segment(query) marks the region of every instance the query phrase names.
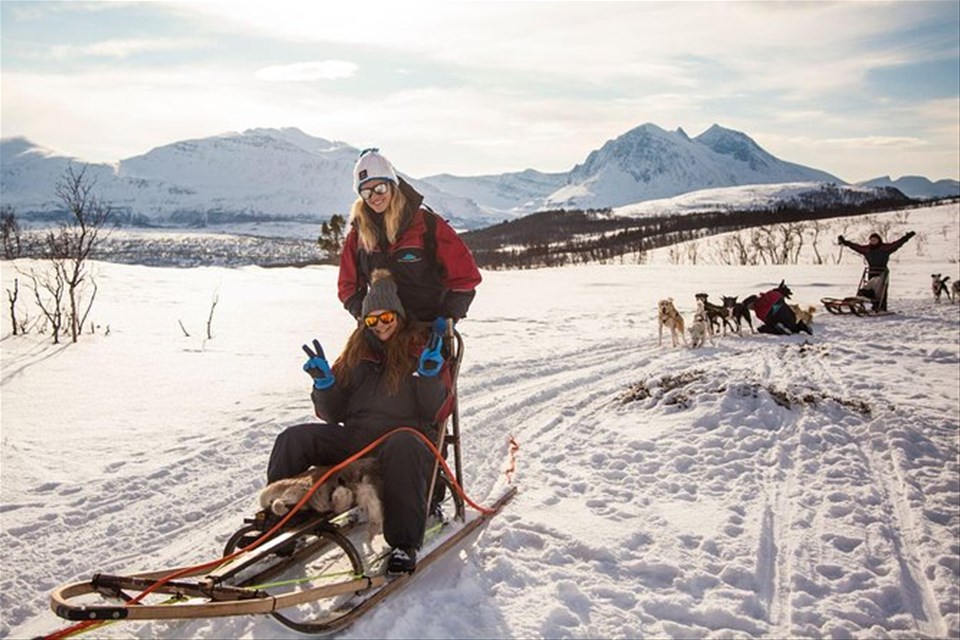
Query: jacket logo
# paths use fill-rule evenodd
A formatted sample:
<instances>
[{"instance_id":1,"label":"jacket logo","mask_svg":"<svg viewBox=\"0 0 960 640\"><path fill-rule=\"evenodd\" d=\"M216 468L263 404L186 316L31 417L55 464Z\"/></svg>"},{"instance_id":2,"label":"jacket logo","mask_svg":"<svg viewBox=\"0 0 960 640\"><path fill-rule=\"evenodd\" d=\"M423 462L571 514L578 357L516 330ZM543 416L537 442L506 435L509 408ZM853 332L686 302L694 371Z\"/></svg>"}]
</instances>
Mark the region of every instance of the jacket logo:
<instances>
[{"instance_id":1,"label":"jacket logo","mask_svg":"<svg viewBox=\"0 0 960 640\"><path fill-rule=\"evenodd\" d=\"M420 257L413 253L409 252L398 258L398 262L407 263L417 262L420 261Z\"/></svg>"}]
</instances>

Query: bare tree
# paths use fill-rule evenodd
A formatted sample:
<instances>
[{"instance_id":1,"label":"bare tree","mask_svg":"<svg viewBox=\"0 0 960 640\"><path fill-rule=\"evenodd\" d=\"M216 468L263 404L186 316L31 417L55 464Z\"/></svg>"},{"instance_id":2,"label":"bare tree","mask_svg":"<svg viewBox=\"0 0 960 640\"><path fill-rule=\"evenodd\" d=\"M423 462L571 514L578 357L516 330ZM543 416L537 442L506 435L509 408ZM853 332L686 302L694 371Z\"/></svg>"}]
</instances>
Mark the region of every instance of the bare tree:
<instances>
[{"instance_id":1,"label":"bare tree","mask_svg":"<svg viewBox=\"0 0 960 640\"><path fill-rule=\"evenodd\" d=\"M4 259L14 259L20 257L22 252L21 235L21 230L14 208L9 205L2 205L0 208L0 238L2 238L3 252Z\"/></svg>"},{"instance_id":2,"label":"bare tree","mask_svg":"<svg viewBox=\"0 0 960 640\"><path fill-rule=\"evenodd\" d=\"M40 272L33 270L26 274L31 280L31 287L34 293L34 298L43 316L50 325L54 344L59 344L61 335L64 331L65 314L64 309L64 299L66 288L62 270L55 268ZM42 325L39 333L44 333L46 324Z\"/></svg>"},{"instance_id":3,"label":"bare tree","mask_svg":"<svg viewBox=\"0 0 960 640\"><path fill-rule=\"evenodd\" d=\"M19 279L14 278L13 289L6 289L9 304L10 314L13 332L15 336L19 333L25 333L27 319L25 318L22 322L18 320L17 316L16 305L19 294Z\"/></svg>"},{"instance_id":4,"label":"bare tree","mask_svg":"<svg viewBox=\"0 0 960 640\"><path fill-rule=\"evenodd\" d=\"M77 341L95 299L97 286L90 269L89 259L101 241L101 236L111 215L111 208L94 193L96 180L87 176L87 165L78 171L70 164L57 184L55 194L67 208L67 221L62 224L57 231L48 233L46 240L46 250L53 267L66 287L66 295L69 306L67 313L67 324L73 343Z\"/></svg>"},{"instance_id":5,"label":"bare tree","mask_svg":"<svg viewBox=\"0 0 960 640\"><path fill-rule=\"evenodd\" d=\"M219 300L219 294L214 292L206 326L207 330L207 340L212 339L212 324L214 312L216 306Z\"/></svg>"},{"instance_id":6,"label":"bare tree","mask_svg":"<svg viewBox=\"0 0 960 640\"><path fill-rule=\"evenodd\" d=\"M820 220L812 220L808 222L808 228L812 229L813 233L811 241L812 249L814 253L814 264L819 265L824 264L824 260L820 253L818 244L820 233L825 230L824 225Z\"/></svg>"}]
</instances>

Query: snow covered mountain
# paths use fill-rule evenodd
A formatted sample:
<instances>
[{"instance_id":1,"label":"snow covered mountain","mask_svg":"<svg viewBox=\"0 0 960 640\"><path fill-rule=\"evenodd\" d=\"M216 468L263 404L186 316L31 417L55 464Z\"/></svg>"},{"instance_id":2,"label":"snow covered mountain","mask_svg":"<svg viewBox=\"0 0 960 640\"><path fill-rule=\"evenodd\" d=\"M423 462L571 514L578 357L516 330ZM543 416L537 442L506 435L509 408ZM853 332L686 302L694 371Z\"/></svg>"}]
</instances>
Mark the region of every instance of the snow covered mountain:
<instances>
[{"instance_id":1,"label":"snow covered mountain","mask_svg":"<svg viewBox=\"0 0 960 640\"><path fill-rule=\"evenodd\" d=\"M649 122L605 143L599 150L591 152L583 163L574 167L568 175L567 184L546 198L545 206L561 208L603 208L668 197L703 189L753 184L822 181L844 183L840 179L825 172L780 160L764 150L745 134L715 125L693 140L681 129L669 132Z\"/></svg>"},{"instance_id":2,"label":"snow covered mountain","mask_svg":"<svg viewBox=\"0 0 960 640\"><path fill-rule=\"evenodd\" d=\"M177 142L156 148L145 154L122 160L115 165L89 164L88 173L97 180L97 192L116 209L141 222L190 225L268 218L322 220L335 213L346 215L355 197L349 177L359 150L347 144L310 136L295 128L257 129ZM53 153L21 137L2 140L0 174L4 201L24 214L50 212L61 208L53 195L56 182L68 165L81 161ZM444 192L431 185L403 176L424 194L429 205L462 228L483 226L499 220L465 198Z\"/></svg>"},{"instance_id":3,"label":"snow covered mountain","mask_svg":"<svg viewBox=\"0 0 960 640\"><path fill-rule=\"evenodd\" d=\"M213 223L276 220L320 221L335 213L346 214L354 198L349 175L359 150L349 144L311 136L295 128L249 130L175 142L113 164L88 164L88 174L96 179L99 194L132 222L200 227ZM708 189L749 185L819 182L846 184L832 174L775 158L744 133L714 125L693 139L681 129L670 132L648 122L608 142L566 173L546 173L535 170L468 177L440 174L417 180L403 176L425 195L427 203L461 229L477 229L544 209L618 207ZM69 164L82 161L57 154L21 137L0 140L0 185L4 201L23 215L51 213L61 208L53 194L57 181ZM922 197L957 194L958 181L929 182L926 178L907 177L894 182L882 177L862 186L896 186L908 195Z\"/></svg>"},{"instance_id":4,"label":"snow covered mountain","mask_svg":"<svg viewBox=\"0 0 960 640\"><path fill-rule=\"evenodd\" d=\"M944 179L933 182L926 177L918 176L904 176L896 180L892 180L889 175L858 183L859 186L873 187L890 186L897 188L906 195L913 198L935 198L955 196L960 196L960 181L948 179Z\"/></svg>"},{"instance_id":5,"label":"snow covered mountain","mask_svg":"<svg viewBox=\"0 0 960 640\"><path fill-rule=\"evenodd\" d=\"M543 173L530 168L521 172L465 177L443 174L425 177L424 181L448 192L472 199L485 208L505 214L529 213L541 208L546 198L566 183L568 173Z\"/></svg>"}]
</instances>

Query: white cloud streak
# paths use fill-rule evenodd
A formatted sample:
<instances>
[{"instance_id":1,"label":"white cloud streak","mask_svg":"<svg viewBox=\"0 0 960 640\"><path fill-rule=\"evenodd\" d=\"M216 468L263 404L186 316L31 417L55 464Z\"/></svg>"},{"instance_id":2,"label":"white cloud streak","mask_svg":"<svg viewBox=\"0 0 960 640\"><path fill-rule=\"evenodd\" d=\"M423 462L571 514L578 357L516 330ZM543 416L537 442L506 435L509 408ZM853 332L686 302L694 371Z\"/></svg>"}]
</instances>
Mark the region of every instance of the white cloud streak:
<instances>
[{"instance_id":1,"label":"white cloud streak","mask_svg":"<svg viewBox=\"0 0 960 640\"><path fill-rule=\"evenodd\" d=\"M111 39L84 45L58 45L51 48L48 53L53 58L62 60L83 57L123 59L137 54L189 50L207 47L208 43L196 38L132 38L130 39Z\"/></svg>"},{"instance_id":2,"label":"white cloud streak","mask_svg":"<svg viewBox=\"0 0 960 640\"><path fill-rule=\"evenodd\" d=\"M336 60L323 60L271 66L263 68L255 74L258 79L271 82L311 82L321 80L333 80L352 77L359 68L357 64L351 62Z\"/></svg>"}]
</instances>

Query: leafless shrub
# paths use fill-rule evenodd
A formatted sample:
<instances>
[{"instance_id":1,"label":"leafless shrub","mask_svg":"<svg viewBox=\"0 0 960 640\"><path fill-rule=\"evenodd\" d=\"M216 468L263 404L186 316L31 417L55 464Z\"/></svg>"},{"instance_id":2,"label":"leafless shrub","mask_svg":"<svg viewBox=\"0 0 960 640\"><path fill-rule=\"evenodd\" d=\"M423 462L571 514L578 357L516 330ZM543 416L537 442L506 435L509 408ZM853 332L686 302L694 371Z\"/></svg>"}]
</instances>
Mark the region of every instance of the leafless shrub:
<instances>
[{"instance_id":1,"label":"leafless shrub","mask_svg":"<svg viewBox=\"0 0 960 640\"><path fill-rule=\"evenodd\" d=\"M47 270L32 269L24 275L29 276L37 305L50 324L54 343L59 343L60 334L69 334L73 342L77 342L96 297L97 286L90 267L90 259L101 240L112 209L94 193L95 180L86 176L87 166L78 170L71 164L57 183L55 194L66 208L66 220L55 230L47 233L43 242L43 253L48 262Z\"/></svg>"}]
</instances>

